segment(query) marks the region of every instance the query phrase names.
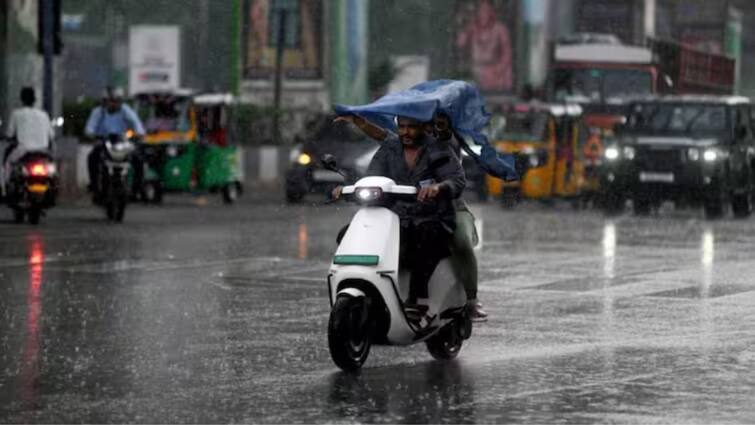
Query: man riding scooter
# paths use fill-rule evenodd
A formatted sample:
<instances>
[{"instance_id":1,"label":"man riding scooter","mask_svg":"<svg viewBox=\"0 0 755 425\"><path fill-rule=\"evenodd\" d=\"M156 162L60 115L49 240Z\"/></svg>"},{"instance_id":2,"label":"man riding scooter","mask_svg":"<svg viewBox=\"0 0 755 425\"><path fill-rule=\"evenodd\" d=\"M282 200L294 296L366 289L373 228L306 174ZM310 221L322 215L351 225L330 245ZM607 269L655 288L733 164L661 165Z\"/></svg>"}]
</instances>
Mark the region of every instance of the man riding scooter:
<instances>
[{"instance_id":1,"label":"man riding scooter","mask_svg":"<svg viewBox=\"0 0 755 425\"><path fill-rule=\"evenodd\" d=\"M102 188L98 187L99 181L100 164L105 148L103 142L109 135L116 134L122 136L131 130L137 139L141 139L145 134L144 126L136 113L127 105L123 103L123 91L119 88L108 87L105 91L102 105L93 109L86 123L85 132L88 137L96 139L95 144L87 159L90 182L90 190L93 194L94 201L98 203ZM142 187L143 177L143 167L137 155L133 155L133 162L134 178L133 187L140 191Z\"/></svg>"},{"instance_id":2,"label":"man riding scooter","mask_svg":"<svg viewBox=\"0 0 755 425\"><path fill-rule=\"evenodd\" d=\"M41 152L52 153L53 147L54 131L49 116L45 111L35 108L36 97L34 89L30 87L23 87L20 93L20 98L23 106L13 111L10 118L6 132L6 138L14 143L6 149L4 154L2 179L3 183L3 195L5 195L7 184L13 164L23 157L28 152Z\"/></svg>"},{"instance_id":3,"label":"man riding scooter","mask_svg":"<svg viewBox=\"0 0 755 425\"><path fill-rule=\"evenodd\" d=\"M448 145L438 143L423 130L423 123L411 118L398 116L398 138L401 143L384 143L374 156L368 168L367 175L389 177L397 184L418 187L417 202L396 201L390 208L400 217L401 259L411 272L409 298L404 305L407 317L412 323L419 324L427 311L428 283L438 263L450 254L449 248L456 223L453 200L461 195L466 183L460 163ZM340 197L342 186L333 190L333 199Z\"/></svg>"},{"instance_id":4,"label":"man riding scooter","mask_svg":"<svg viewBox=\"0 0 755 425\"><path fill-rule=\"evenodd\" d=\"M478 278L477 261L474 251L475 240L477 239L477 231L475 227L475 219L464 200L459 197L454 200L454 206L456 211L455 230L450 241L451 255L451 265L456 276L463 283L467 297L467 307L471 319L477 322L486 321L488 316L477 299ZM372 123L365 119L356 115L347 115L336 117L335 122L348 122L355 125L370 138L386 143L394 143L398 141L397 135ZM461 161L461 144L453 133L449 117L444 114L437 114L429 129L433 132L439 141L447 143L454 151L459 161Z\"/></svg>"}]
</instances>

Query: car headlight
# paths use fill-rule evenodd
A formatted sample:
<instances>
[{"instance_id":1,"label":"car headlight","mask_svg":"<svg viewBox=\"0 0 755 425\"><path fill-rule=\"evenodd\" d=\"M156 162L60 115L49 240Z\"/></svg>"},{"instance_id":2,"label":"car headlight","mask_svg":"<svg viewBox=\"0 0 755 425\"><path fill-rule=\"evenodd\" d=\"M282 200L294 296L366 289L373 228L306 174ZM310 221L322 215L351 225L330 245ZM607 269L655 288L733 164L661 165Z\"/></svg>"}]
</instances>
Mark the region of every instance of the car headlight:
<instances>
[{"instance_id":1,"label":"car headlight","mask_svg":"<svg viewBox=\"0 0 755 425\"><path fill-rule=\"evenodd\" d=\"M606 147L604 154L605 158L611 161L617 160L619 158L620 154L619 149L615 147L608 147L607 149Z\"/></svg>"},{"instance_id":2,"label":"car headlight","mask_svg":"<svg viewBox=\"0 0 755 425\"><path fill-rule=\"evenodd\" d=\"M298 156L297 160L298 164L303 165L307 165L311 163L312 159L310 155L306 153L302 153Z\"/></svg>"},{"instance_id":3,"label":"car headlight","mask_svg":"<svg viewBox=\"0 0 755 425\"><path fill-rule=\"evenodd\" d=\"M358 201L364 203L368 203L376 201L381 198L383 193L381 188L377 187L368 187L364 188L358 188L355 192L355 196Z\"/></svg>"},{"instance_id":4,"label":"car headlight","mask_svg":"<svg viewBox=\"0 0 755 425\"><path fill-rule=\"evenodd\" d=\"M715 149L706 149L703 154L703 159L707 162L712 162L716 161L719 157L719 152Z\"/></svg>"},{"instance_id":5,"label":"car headlight","mask_svg":"<svg viewBox=\"0 0 755 425\"><path fill-rule=\"evenodd\" d=\"M625 146L622 151L623 157L628 160L633 160L635 156L635 151L634 147L629 146Z\"/></svg>"},{"instance_id":6,"label":"car headlight","mask_svg":"<svg viewBox=\"0 0 755 425\"><path fill-rule=\"evenodd\" d=\"M700 150L696 148L689 148L687 152L688 159L692 161L698 161L700 158Z\"/></svg>"}]
</instances>

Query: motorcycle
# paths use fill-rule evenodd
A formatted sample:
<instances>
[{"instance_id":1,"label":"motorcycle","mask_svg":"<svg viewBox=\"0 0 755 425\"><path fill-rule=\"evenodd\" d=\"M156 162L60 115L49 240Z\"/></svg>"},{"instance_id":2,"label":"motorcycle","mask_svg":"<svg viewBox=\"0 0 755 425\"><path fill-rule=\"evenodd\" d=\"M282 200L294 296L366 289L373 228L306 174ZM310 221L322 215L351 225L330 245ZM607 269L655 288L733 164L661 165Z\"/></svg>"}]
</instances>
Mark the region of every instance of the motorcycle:
<instances>
[{"instance_id":1,"label":"motorcycle","mask_svg":"<svg viewBox=\"0 0 755 425\"><path fill-rule=\"evenodd\" d=\"M330 354L335 364L346 372L358 371L367 359L372 344L406 346L424 341L430 354L437 360L450 360L457 356L464 341L471 337L472 323L465 307L466 298L463 286L455 278L447 258L440 262L429 282L429 299L425 325L418 325L409 321L405 313L403 300L408 298L409 286L409 272L399 268L399 240L400 224L398 215L388 208L395 200L416 200L417 188L410 186L397 185L393 180L383 177L365 177L341 190L342 198L356 202L361 206L343 235L339 235L340 241L332 262L327 279L329 298L331 309L328 326L328 341ZM327 168L338 171L333 162L322 159Z\"/></svg>"},{"instance_id":2,"label":"motorcycle","mask_svg":"<svg viewBox=\"0 0 755 425\"><path fill-rule=\"evenodd\" d=\"M27 217L30 224L38 225L45 210L54 206L56 202L58 183L57 168L50 154L43 152L27 152L18 161L11 165L11 169L7 187L7 204L13 210L14 222L21 224Z\"/></svg>"},{"instance_id":3,"label":"motorcycle","mask_svg":"<svg viewBox=\"0 0 755 425\"><path fill-rule=\"evenodd\" d=\"M101 157L98 189L95 193L96 202L104 207L108 220L119 222L123 221L130 191L129 174L131 167L131 156L135 149L135 145L121 135L111 134L104 142L104 149Z\"/></svg>"}]
</instances>

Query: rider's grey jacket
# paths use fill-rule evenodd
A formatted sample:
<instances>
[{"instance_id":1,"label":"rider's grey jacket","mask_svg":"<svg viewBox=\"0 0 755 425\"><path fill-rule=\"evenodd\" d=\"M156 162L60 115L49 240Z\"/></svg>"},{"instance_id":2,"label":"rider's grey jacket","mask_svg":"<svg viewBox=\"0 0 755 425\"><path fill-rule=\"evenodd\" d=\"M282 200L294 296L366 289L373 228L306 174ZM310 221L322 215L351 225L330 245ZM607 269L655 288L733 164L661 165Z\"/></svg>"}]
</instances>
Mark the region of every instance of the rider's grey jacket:
<instances>
[{"instance_id":1,"label":"rider's grey jacket","mask_svg":"<svg viewBox=\"0 0 755 425\"><path fill-rule=\"evenodd\" d=\"M404 157L402 144L397 141L384 141L374 156L367 170L367 175L382 176L393 179L397 184L419 187L434 183L443 183L445 189L436 200L422 203L398 201L390 208L400 216L403 225L409 223L418 224L426 221L439 220L448 231L452 232L455 226L455 213L453 200L461 195L466 184L464 173L458 158L447 142L438 141L426 135L422 142L423 146L414 168L410 171L407 166Z\"/></svg>"}]
</instances>

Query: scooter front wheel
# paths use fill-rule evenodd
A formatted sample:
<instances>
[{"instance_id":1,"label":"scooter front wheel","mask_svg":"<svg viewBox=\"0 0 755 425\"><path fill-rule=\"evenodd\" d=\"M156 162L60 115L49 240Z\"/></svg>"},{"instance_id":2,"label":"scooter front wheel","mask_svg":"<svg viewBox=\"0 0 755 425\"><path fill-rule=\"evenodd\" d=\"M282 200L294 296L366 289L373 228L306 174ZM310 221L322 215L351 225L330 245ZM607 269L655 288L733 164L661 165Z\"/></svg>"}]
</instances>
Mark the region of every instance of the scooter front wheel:
<instances>
[{"instance_id":1,"label":"scooter front wheel","mask_svg":"<svg viewBox=\"0 0 755 425\"><path fill-rule=\"evenodd\" d=\"M363 297L342 296L337 298L330 315L328 329L328 339L330 354L335 364L344 371L351 372L359 370L367 358L371 347L371 342L367 325L369 321L367 305Z\"/></svg>"},{"instance_id":2,"label":"scooter front wheel","mask_svg":"<svg viewBox=\"0 0 755 425\"><path fill-rule=\"evenodd\" d=\"M453 323L446 326L433 336L426 340L426 345L429 352L436 360L451 360L457 357L461 349L463 342L463 338L457 329L457 324Z\"/></svg>"}]
</instances>

